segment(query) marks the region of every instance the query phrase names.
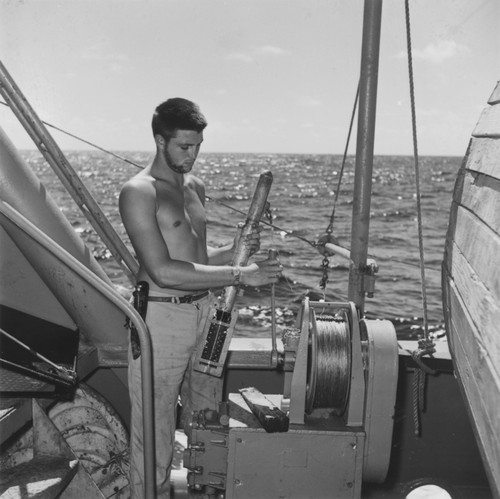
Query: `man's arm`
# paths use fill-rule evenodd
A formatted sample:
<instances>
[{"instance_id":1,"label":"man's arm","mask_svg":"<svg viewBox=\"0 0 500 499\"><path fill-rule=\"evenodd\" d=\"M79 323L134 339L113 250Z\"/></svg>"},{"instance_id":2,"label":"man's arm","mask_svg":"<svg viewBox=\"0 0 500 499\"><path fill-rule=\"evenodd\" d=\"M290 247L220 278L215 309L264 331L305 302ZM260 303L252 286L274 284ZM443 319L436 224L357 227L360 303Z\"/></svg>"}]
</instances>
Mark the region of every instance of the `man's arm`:
<instances>
[{"instance_id":1,"label":"man's arm","mask_svg":"<svg viewBox=\"0 0 500 499\"><path fill-rule=\"evenodd\" d=\"M229 244L224 246L216 248L215 247L207 246L208 262L211 265L216 265L214 266L222 265L226 265L231 264L235 247L234 248L234 244Z\"/></svg>"},{"instance_id":2,"label":"man's arm","mask_svg":"<svg viewBox=\"0 0 500 499\"><path fill-rule=\"evenodd\" d=\"M260 248L260 234L262 228L258 227L253 230L251 234L244 236L242 234L243 223L239 223L237 230L237 233L232 243L218 248L207 246L207 252L209 259L209 264L214 265L220 265L231 264L235 250L238 246L240 238L244 237L244 244L249 247L249 255L251 256L258 252Z\"/></svg>"},{"instance_id":3,"label":"man's arm","mask_svg":"<svg viewBox=\"0 0 500 499\"><path fill-rule=\"evenodd\" d=\"M155 190L154 185L146 180L141 179L126 184L122 190L119 201L121 217L140 264L153 281L160 287L170 288L189 291L230 285L234 282L233 267L226 265L207 265L172 259L161 233L156 220ZM242 268L240 283L257 286L276 281L281 273L281 267L277 260L266 260ZM227 258L228 251L216 251L215 259Z\"/></svg>"}]
</instances>

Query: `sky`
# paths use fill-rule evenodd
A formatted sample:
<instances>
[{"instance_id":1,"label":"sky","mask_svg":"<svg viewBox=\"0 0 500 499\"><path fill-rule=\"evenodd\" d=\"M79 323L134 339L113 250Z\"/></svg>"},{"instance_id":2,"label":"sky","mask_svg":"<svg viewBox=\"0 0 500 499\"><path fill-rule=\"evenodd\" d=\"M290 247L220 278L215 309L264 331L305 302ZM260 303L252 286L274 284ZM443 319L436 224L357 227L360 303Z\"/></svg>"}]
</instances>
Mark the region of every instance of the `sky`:
<instances>
[{"instance_id":1,"label":"sky","mask_svg":"<svg viewBox=\"0 0 500 499\"><path fill-rule=\"evenodd\" d=\"M198 103L209 122L202 151L210 152L340 154L344 153L359 75L364 1L351 0L0 0L0 59L41 119L111 151L155 151L150 125L153 109L168 97L185 97ZM410 12L418 151L420 155L463 156L472 131L500 76L500 0L410 0ZM383 0L375 143L375 154L412 155L413 147L404 0ZM34 144L7 107L0 105L0 125L19 149L34 148ZM87 145L49 129L63 150L87 149ZM348 152L355 153L355 132Z\"/></svg>"}]
</instances>

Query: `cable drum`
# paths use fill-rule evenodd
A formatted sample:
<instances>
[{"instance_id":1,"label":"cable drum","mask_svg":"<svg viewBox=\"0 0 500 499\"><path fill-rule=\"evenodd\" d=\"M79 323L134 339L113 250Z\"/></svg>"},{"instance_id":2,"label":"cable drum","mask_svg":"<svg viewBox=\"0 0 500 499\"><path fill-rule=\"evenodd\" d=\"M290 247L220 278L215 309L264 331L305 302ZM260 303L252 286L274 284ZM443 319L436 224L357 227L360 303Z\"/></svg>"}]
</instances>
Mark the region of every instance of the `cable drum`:
<instances>
[{"instance_id":1,"label":"cable drum","mask_svg":"<svg viewBox=\"0 0 500 499\"><path fill-rule=\"evenodd\" d=\"M306 400L306 409L309 414L314 408L331 408L335 414L342 415L347 405L350 385L351 367L351 337L349 324L346 314L330 315L323 314L316 317L313 312L310 335L308 390Z\"/></svg>"}]
</instances>

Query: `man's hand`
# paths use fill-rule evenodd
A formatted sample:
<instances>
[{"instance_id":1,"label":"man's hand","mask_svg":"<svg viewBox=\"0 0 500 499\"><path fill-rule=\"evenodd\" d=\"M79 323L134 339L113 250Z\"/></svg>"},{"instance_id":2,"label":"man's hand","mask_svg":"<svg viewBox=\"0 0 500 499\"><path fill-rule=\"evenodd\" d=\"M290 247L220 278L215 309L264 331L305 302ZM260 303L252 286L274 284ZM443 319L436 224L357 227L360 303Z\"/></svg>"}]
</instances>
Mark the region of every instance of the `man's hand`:
<instances>
[{"instance_id":1,"label":"man's hand","mask_svg":"<svg viewBox=\"0 0 500 499\"><path fill-rule=\"evenodd\" d=\"M233 249L237 248L241 238L243 238L243 244L249 248L249 256L251 256L259 251L260 247L260 233L262 229L260 226L254 227L251 233L244 236L243 237L242 230L245 224L241 222L238 225L237 233L234 239L233 245Z\"/></svg>"},{"instance_id":2,"label":"man's hand","mask_svg":"<svg viewBox=\"0 0 500 499\"><path fill-rule=\"evenodd\" d=\"M245 285L256 286L254 287L276 283L282 275L283 267L277 259L273 258L269 258L265 260L253 263L250 265L241 268L241 283Z\"/></svg>"}]
</instances>

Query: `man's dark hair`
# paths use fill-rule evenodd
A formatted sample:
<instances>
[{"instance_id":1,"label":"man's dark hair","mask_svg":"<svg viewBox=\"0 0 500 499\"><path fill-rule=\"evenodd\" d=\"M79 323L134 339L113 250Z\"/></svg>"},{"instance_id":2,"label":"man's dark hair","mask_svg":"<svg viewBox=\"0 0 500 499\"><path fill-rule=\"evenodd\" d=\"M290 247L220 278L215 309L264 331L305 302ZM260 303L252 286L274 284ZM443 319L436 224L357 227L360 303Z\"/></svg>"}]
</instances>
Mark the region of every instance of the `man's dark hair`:
<instances>
[{"instance_id":1,"label":"man's dark hair","mask_svg":"<svg viewBox=\"0 0 500 499\"><path fill-rule=\"evenodd\" d=\"M183 98L171 98L160 104L155 110L152 120L153 136L160 135L168 142L175 134L177 130L186 130L200 132L207 126L207 122L198 105L193 102Z\"/></svg>"}]
</instances>

